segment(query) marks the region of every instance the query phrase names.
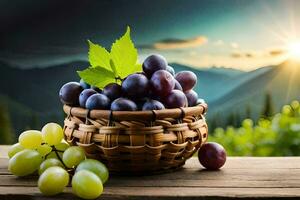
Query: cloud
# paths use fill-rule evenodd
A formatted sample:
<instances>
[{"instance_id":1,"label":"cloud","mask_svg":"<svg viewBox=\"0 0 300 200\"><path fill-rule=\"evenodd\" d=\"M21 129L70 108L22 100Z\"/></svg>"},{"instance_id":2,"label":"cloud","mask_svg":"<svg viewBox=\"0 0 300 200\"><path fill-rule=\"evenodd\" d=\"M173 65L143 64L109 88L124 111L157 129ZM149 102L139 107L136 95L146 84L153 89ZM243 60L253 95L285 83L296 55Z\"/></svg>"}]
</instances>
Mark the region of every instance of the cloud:
<instances>
[{"instance_id":1,"label":"cloud","mask_svg":"<svg viewBox=\"0 0 300 200\"><path fill-rule=\"evenodd\" d=\"M223 46L225 44L223 40L218 40L214 42L213 45L218 46Z\"/></svg>"},{"instance_id":2,"label":"cloud","mask_svg":"<svg viewBox=\"0 0 300 200\"><path fill-rule=\"evenodd\" d=\"M230 42L230 46L235 49L239 48L239 44L235 43L236 42L232 42L231 44Z\"/></svg>"},{"instance_id":3,"label":"cloud","mask_svg":"<svg viewBox=\"0 0 300 200\"><path fill-rule=\"evenodd\" d=\"M286 51L282 49L274 49L269 51L269 55L274 56L278 56L282 55L286 53Z\"/></svg>"},{"instance_id":4,"label":"cloud","mask_svg":"<svg viewBox=\"0 0 300 200\"><path fill-rule=\"evenodd\" d=\"M231 57L236 58L244 57L242 56L244 55L240 52L233 52L232 54L231 52Z\"/></svg>"},{"instance_id":5,"label":"cloud","mask_svg":"<svg viewBox=\"0 0 300 200\"><path fill-rule=\"evenodd\" d=\"M237 51L232 52L230 55L232 58L253 58L258 56L258 52L251 51L245 52Z\"/></svg>"},{"instance_id":6,"label":"cloud","mask_svg":"<svg viewBox=\"0 0 300 200\"><path fill-rule=\"evenodd\" d=\"M186 39L170 38L158 41L151 45L142 45L138 46L138 48L147 49L166 50L179 49L189 48L193 48L204 45L208 41L207 37L203 36L198 36L198 37Z\"/></svg>"}]
</instances>

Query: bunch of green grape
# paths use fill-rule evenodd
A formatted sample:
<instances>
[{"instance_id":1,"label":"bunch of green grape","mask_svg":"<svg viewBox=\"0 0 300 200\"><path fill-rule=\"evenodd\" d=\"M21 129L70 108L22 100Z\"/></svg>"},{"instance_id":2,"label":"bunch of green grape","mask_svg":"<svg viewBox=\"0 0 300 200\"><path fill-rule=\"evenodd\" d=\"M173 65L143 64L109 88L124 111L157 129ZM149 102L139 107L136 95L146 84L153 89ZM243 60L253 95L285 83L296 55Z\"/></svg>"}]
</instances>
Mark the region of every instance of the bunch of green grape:
<instances>
[{"instance_id":1,"label":"bunch of green grape","mask_svg":"<svg viewBox=\"0 0 300 200\"><path fill-rule=\"evenodd\" d=\"M37 172L39 174L38 187L43 194L48 196L62 193L66 186L71 182L73 193L79 197L85 199L94 199L101 195L103 191L103 185L108 179L109 175L106 166L100 162L96 160L86 158L84 150L78 146L69 146L63 139L63 130L59 124L53 123L48 123L43 127L41 131L35 130L29 130L22 133L19 137L19 143L14 144L9 150L8 153L9 159L10 157L8 168L11 173L19 177L31 175Z\"/></svg>"}]
</instances>

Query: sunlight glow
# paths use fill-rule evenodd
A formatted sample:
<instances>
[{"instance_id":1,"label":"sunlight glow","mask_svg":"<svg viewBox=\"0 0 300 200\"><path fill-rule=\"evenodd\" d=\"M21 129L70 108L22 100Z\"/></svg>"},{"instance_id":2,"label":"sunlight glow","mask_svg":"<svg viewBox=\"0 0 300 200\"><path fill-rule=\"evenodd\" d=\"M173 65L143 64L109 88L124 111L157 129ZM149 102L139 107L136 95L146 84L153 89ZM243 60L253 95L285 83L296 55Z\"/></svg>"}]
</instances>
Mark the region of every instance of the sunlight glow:
<instances>
[{"instance_id":1,"label":"sunlight glow","mask_svg":"<svg viewBox=\"0 0 300 200\"><path fill-rule=\"evenodd\" d=\"M300 60L300 41L298 42L292 43L288 45L288 50L289 56L295 59Z\"/></svg>"}]
</instances>

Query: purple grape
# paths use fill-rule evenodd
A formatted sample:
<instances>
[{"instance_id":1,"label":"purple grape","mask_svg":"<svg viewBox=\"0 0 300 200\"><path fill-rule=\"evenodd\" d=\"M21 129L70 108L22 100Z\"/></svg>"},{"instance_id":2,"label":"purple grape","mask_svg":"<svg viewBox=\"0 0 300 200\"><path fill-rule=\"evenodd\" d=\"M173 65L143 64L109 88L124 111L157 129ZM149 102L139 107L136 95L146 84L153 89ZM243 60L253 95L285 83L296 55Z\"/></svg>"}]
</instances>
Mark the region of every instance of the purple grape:
<instances>
[{"instance_id":1,"label":"purple grape","mask_svg":"<svg viewBox=\"0 0 300 200\"><path fill-rule=\"evenodd\" d=\"M102 93L105 95L112 101L122 96L122 89L120 85L116 83L110 83L106 85L103 89Z\"/></svg>"},{"instance_id":2,"label":"purple grape","mask_svg":"<svg viewBox=\"0 0 300 200\"><path fill-rule=\"evenodd\" d=\"M119 98L113 101L111 105L111 110L114 111L136 111L137 109L137 105L133 101L126 98L121 98L123 97Z\"/></svg>"},{"instance_id":3,"label":"purple grape","mask_svg":"<svg viewBox=\"0 0 300 200\"><path fill-rule=\"evenodd\" d=\"M86 106L85 107L90 110L97 109L108 109L110 104L110 101L108 97L102 94L97 94L99 93L95 94L94 94L89 97L86 102Z\"/></svg>"},{"instance_id":4,"label":"purple grape","mask_svg":"<svg viewBox=\"0 0 300 200\"><path fill-rule=\"evenodd\" d=\"M182 87L179 82L175 79L174 78L175 82L175 87L173 88L178 90L183 91Z\"/></svg>"},{"instance_id":5,"label":"purple grape","mask_svg":"<svg viewBox=\"0 0 300 200\"><path fill-rule=\"evenodd\" d=\"M75 106L79 104L79 96L83 89L78 82L69 82L65 84L61 87L61 88L59 92L59 96L62 103L73 106Z\"/></svg>"},{"instance_id":6,"label":"purple grape","mask_svg":"<svg viewBox=\"0 0 300 200\"><path fill-rule=\"evenodd\" d=\"M83 89L89 89L91 86L82 79L80 79L80 84Z\"/></svg>"},{"instance_id":7,"label":"purple grape","mask_svg":"<svg viewBox=\"0 0 300 200\"><path fill-rule=\"evenodd\" d=\"M170 94L169 95L165 97L164 101L164 105L168 108L174 108L185 107L187 103L187 100L185 95L182 91L178 90L172 90Z\"/></svg>"},{"instance_id":8,"label":"purple grape","mask_svg":"<svg viewBox=\"0 0 300 200\"><path fill-rule=\"evenodd\" d=\"M79 100L79 105L84 108L85 108L86 102L88 98L92 95L97 93L95 90L91 89L85 89L80 93Z\"/></svg>"},{"instance_id":9,"label":"purple grape","mask_svg":"<svg viewBox=\"0 0 300 200\"><path fill-rule=\"evenodd\" d=\"M187 98L188 102L188 106L191 107L196 105L197 103L198 98L198 94L193 90L188 90L190 91L186 91L185 94Z\"/></svg>"},{"instance_id":10,"label":"purple grape","mask_svg":"<svg viewBox=\"0 0 300 200\"><path fill-rule=\"evenodd\" d=\"M91 90L92 89L99 93L102 93L102 90L96 86L91 86Z\"/></svg>"},{"instance_id":11,"label":"purple grape","mask_svg":"<svg viewBox=\"0 0 300 200\"><path fill-rule=\"evenodd\" d=\"M147 101L146 101L142 108L142 110L160 110L165 109L164 105L160 102L156 100L149 100Z\"/></svg>"},{"instance_id":12,"label":"purple grape","mask_svg":"<svg viewBox=\"0 0 300 200\"><path fill-rule=\"evenodd\" d=\"M196 85L197 81L197 77L194 72L188 71L182 71L180 72L175 75L175 79L179 82L183 89L183 91L187 91L190 90Z\"/></svg>"},{"instance_id":13,"label":"purple grape","mask_svg":"<svg viewBox=\"0 0 300 200\"><path fill-rule=\"evenodd\" d=\"M225 164L226 160L226 152L223 146L217 143L213 142L208 142L204 144L203 144L201 148L199 149L198 154L198 158L200 163L206 168L210 170L216 170L220 168Z\"/></svg>"},{"instance_id":14,"label":"purple grape","mask_svg":"<svg viewBox=\"0 0 300 200\"><path fill-rule=\"evenodd\" d=\"M146 74L148 78L151 78L152 74L157 71L160 70L166 70L167 66L167 62L165 58L164 57L160 55L154 54L155 55L151 55L145 59L142 66L143 68L143 70Z\"/></svg>"},{"instance_id":15,"label":"purple grape","mask_svg":"<svg viewBox=\"0 0 300 200\"><path fill-rule=\"evenodd\" d=\"M126 78L122 83L122 90L126 96L130 97L131 98L141 98L146 96L149 90L149 81L146 76L140 73L135 73L137 74L132 74L126 77Z\"/></svg>"},{"instance_id":16,"label":"purple grape","mask_svg":"<svg viewBox=\"0 0 300 200\"><path fill-rule=\"evenodd\" d=\"M174 68L168 65L166 69L166 71L167 71L174 76L175 76L175 72Z\"/></svg>"},{"instance_id":17,"label":"purple grape","mask_svg":"<svg viewBox=\"0 0 300 200\"><path fill-rule=\"evenodd\" d=\"M150 81L151 85L151 88L155 96L156 95L157 95L161 97L166 96L174 89L175 85L175 80L173 76L168 72L164 70L158 70L160 71L156 71L152 76Z\"/></svg>"}]
</instances>

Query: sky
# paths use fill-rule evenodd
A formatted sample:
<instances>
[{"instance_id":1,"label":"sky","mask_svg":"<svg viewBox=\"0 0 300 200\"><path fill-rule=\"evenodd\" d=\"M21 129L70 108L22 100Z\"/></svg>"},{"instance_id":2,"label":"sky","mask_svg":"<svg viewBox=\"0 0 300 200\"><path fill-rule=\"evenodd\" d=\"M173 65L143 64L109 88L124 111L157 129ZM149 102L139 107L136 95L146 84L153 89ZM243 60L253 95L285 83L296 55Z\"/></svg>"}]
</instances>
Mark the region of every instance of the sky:
<instances>
[{"instance_id":1,"label":"sky","mask_svg":"<svg viewBox=\"0 0 300 200\"><path fill-rule=\"evenodd\" d=\"M300 40L300 1L294 0L164 0L92 0L86 1L78 0L68 1L48 0L40 1L30 0L24 1L0 0L0 59L22 68L45 67L60 63L87 59L88 48L87 43L88 39L109 49L112 42L124 33L128 24L131 28L131 35L139 52L139 57L141 61L150 54L157 53L164 55L170 63L175 62L196 67L229 67L247 71L281 62L290 54L290 46Z\"/></svg>"}]
</instances>

